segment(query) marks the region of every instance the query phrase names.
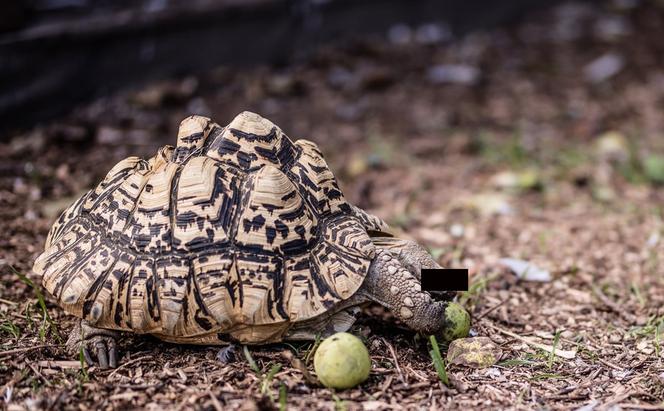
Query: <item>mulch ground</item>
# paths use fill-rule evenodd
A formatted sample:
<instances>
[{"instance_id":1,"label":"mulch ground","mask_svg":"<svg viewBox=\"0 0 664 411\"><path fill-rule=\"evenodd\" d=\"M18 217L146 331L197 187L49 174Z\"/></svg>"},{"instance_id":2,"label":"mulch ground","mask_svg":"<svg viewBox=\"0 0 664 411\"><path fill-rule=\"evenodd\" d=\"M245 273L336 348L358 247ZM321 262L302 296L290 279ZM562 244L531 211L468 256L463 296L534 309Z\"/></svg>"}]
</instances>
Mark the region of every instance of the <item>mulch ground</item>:
<instances>
[{"instance_id":1,"label":"mulch ground","mask_svg":"<svg viewBox=\"0 0 664 411\"><path fill-rule=\"evenodd\" d=\"M261 67L241 71L223 67L199 76L174 79L95 101L58 120L13 134L0 147L0 402L2 409L278 409L284 399L289 409L632 409L664 409L664 277L659 258L664 255L664 158L664 84L664 8L661 2L618 1L597 5L572 3L525 16L519 23L449 39L441 29L396 27L387 39L365 39L322 49L306 61L283 67ZM252 369L241 353L228 365L217 361L217 348L170 345L150 337L128 335L120 341L121 365L117 370L82 369L77 358L68 357L60 343L75 323L46 296L45 307L52 321L45 320L35 291L9 267L40 283L29 271L58 212L97 182L114 163L129 155L151 156L159 146L174 143L178 121L190 113L208 114L223 125L245 108L268 117L292 137L317 141L350 200L384 218L406 236L425 244L444 266L470 268L472 289L458 298L473 313L473 335L490 337L503 351L498 363L482 370L449 364L450 386L441 383L429 357L428 340L407 330L381 307L370 307L352 331L364 338L374 364L368 381L353 389L337 392L318 386L311 377L310 344L280 344L249 349L260 371ZM549 282L522 281L498 262L505 257L524 259L552 273ZM554 357L530 343L535 342L574 352L574 358ZM282 366L271 379L266 376L275 364Z\"/></svg>"}]
</instances>

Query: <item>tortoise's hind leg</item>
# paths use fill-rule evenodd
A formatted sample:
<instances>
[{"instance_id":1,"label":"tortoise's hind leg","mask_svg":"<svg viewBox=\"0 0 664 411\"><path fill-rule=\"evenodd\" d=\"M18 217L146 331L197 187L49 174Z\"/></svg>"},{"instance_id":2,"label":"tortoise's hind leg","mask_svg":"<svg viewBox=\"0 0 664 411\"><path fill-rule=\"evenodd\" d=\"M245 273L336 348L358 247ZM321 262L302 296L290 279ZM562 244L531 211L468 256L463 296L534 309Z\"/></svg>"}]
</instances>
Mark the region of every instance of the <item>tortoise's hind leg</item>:
<instances>
[{"instance_id":1,"label":"tortoise's hind leg","mask_svg":"<svg viewBox=\"0 0 664 411\"><path fill-rule=\"evenodd\" d=\"M79 355L82 349L85 360L90 365L95 365L95 359L102 369L117 367L117 346L116 339L120 336L118 332L112 330L96 328L89 325L85 320L81 320L72 330L66 343L67 352L71 355Z\"/></svg>"},{"instance_id":2,"label":"tortoise's hind leg","mask_svg":"<svg viewBox=\"0 0 664 411\"><path fill-rule=\"evenodd\" d=\"M225 364L229 364L235 362L239 358L238 353L240 346L235 343L231 343L223 347L219 350L216 357L218 361L225 365Z\"/></svg>"}]
</instances>

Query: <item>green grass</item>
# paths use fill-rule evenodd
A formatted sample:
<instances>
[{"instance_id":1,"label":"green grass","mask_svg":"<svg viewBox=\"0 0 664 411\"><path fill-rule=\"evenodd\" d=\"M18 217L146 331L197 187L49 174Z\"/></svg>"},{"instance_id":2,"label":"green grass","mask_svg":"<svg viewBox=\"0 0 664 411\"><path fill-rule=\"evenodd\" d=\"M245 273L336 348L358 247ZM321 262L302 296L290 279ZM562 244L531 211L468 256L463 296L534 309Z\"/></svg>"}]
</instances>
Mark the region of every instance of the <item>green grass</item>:
<instances>
[{"instance_id":1,"label":"green grass","mask_svg":"<svg viewBox=\"0 0 664 411\"><path fill-rule=\"evenodd\" d=\"M287 409L287 389L286 385L282 382L281 381L279 388L279 410L282 411L286 411Z\"/></svg>"},{"instance_id":2,"label":"green grass","mask_svg":"<svg viewBox=\"0 0 664 411\"><path fill-rule=\"evenodd\" d=\"M497 364L498 366L509 367L529 366L533 366L538 365L541 363L539 362L523 359L508 359L503 361L502 361Z\"/></svg>"},{"instance_id":3,"label":"green grass","mask_svg":"<svg viewBox=\"0 0 664 411\"><path fill-rule=\"evenodd\" d=\"M561 374L553 373L537 373L528 379L532 381L536 380L555 379L563 379L567 378L567 377Z\"/></svg>"},{"instance_id":4,"label":"green grass","mask_svg":"<svg viewBox=\"0 0 664 411\"><path fill-rule=\"evenodd\" d=\"M280 364L274 364L268 363L266 367L269 367L269 371L265 372L261 369L253 358L246 344L243 348L244 355L250 367L259 378L260 380L260 391L262 395L268 395L271 401L275 401L269 389L275 376L281 369L282 365ZM279 394L281 402L281 386Z\"/></svg>"},{"instance_id":5,"label":"green grass","mask_svg":"<svg viewBox=\"0 0 664 411\"><path fill-rule=\"evenodd\" d=\"M0 313L0 320L2 321L0 324L0 332L3 334L7 334L11 336L16 339L19 339L21 335L21 331L19 327L10 319L6 317L4 313Z\"/></svg>"},{"instance_id":6,"label":"green grass","mask_svg":"<svg viewBox=\"0 0 664 411\"><path fill-rule=\"evenodd\" d=\"M321 338L320 335L316 335L316 338L314 342L307 351L305 357L305 365L309 365L313 360L314 355L317 349L321 342Z\"/></svg>"},{"instance_id":7,"label":"green grass","mask_svg":"<svg viewBox=\"0 0 664 411\"><path fill-rule=\"evenodd\" d=\"M432 335L429 337L432 349L429 352L432 359L439 378L441 382L447 386L451 385L446 371L446 365L444 360L441 355L437 340L436 340L435 336Z\"/></svg>"},{"instance_id":8,"label":"green grass","mask_svg":"<svg viewBox=\"0 0 664 411\"><path fill-rule=\"evenodd\" d=\"M257 364L251 355L249 351L248 346L244 345L246 346L243 346L243 351L245 358L247 361L250 367L256 374L260 375L261 371Z\"/></svg>"},{"instance_id":9,"label":"green grass","mask_svg":"<svg viewBox=\"0 0 664 411\"><path fill-rule=\"evenodd\" d=\"M559 343L561 332L559 329L555 334L551 352L549 354L548 363L547 361L547 366L549 370L553 367L553 364L555 360L555 352L557 347Z\"/></svg>"},{"instance_id":10,"label":"green grass","mask_svg":"<svg viewBox=\"0 0 664 411\"><path fill-rule=\"evenodd\" d=\"M468 291L463 291L459 297L459 304L467 308L470 302L478 299L486 289L488 284L499 276L498 273L490 276L478 278L469 285Z\"/></svg>"},{"instance_id":11,"label":"green grass","mask_svg":"<svg viewBox=\"0 0 664 411\"><path fill-rule=\"evenodd\" d=\"M643 295L638 284L639 283L637 283L633 281L630 288L632 292L638 300L639 304L642 308L646 306L647 302L643 296Z\"/></svg>"},{"instance_id":12,"label":"green grass","mask_svg":"<svg viewBox=\"0 0 664 411\"><path fill-rule=\"evenodd\" d=\"M85 358L83 350L85 349L82 346L79 351L80 373L80 378L82 382L88 382L89 380L89 376L87 370Z\"/></svg>"},{"instance_id":13,"label":"green grass","mask_svg":"<svg viewBox=\"0 0 664 411\"><path fill-rule=\"evenodd\" d=\"M264 374L261 383L261 394L264 395L267 393L271 383L275 375L279 372L281 368L281 364L273 364L270 368L268 372Z\"/></svg>"},{"instance_id":14,"label":"green grass","mask_svg":"<svg viewBox=\"0 0 664 411\"><path fill-rule=\"evenodd\" d=\"M564 173L577 167L582 166L590 161L590 156L587 150L581 147L575 146L570 146L568 147L564 147L558 150L552 151L555 155L554 162L558 169Z\"/></svg>"},{"instance_id":15,"label":"green grass","mask_svg":"<svg viewBox=\"0 0 664 411\"><path fill-rule=\"evenodd\" d=\"M478 146L480 156L486 160L489 164L496 165L508 165L514 168L521 168L530 164L533 157L522 144L520 136L516 133L506 141L501 140L485 132L477 136L476 143Z\"/></svg>"},{"instance_id":16,"label":"green grass","mask_svg":"<svg viewBox=\"0 0 664 411\"><path fill-rule=\"evenodd\" d=\"M661 333L664 329L664 315L658 317L653 315L654 316L650 317L645 325L632 327L627 333L632 337L646 337L651 335L655 336L657 332Z\"/></svg>"},{"instance_id":17,"label":"green grass","mask_svg":"<svg viewBox=\"0 0 664 411\"><path fill-rule=\"evenodd\" d=\"M336 394L332 394L332 397L335 402L335 411L347 411L347 408L345 402L339 398Z\"/></svg>"},{"instance_id":18,"label":"green grass","mask_svg":"<svg viewBox=\"0 0 664 411\"><path fill-rule=\"evenodd\" d=\"M654 342L656 357L658 358L660 357L661 347L660 343L661 335L664 330L664 320L656 327L655 331L655 335Z\"/></svg>"},{"instance_id":19,"label":"green grass","mask_svg":"<svg viewBox=\"0 0 664 411\"><path fill-rule=\"evenodd\" d=\"M47 309L44 297L39 287L36 286L29 278L17 271L14 267L10 266L10 268L17 277L25 284L33 290L37 298L37 303L41 310L43 318L42 323L39 329L39 335L42 342L46 342L46 337L50 331L50 334L55 338L58 343L62 343L63 340L58 331L57 326L50 316Z\"/></svg>"}]
</instances>

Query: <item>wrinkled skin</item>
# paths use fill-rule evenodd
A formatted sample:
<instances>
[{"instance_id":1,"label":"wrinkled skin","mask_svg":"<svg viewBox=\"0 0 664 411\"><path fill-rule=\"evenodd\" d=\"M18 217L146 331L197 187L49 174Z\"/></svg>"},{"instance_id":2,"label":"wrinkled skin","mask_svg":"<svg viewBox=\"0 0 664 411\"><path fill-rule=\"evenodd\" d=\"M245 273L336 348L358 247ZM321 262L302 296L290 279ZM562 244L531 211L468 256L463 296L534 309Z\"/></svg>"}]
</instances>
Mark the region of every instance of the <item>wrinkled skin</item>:
<instances>
[{"instance_id":1,"label":"wrinkled skin","mask_svg":"<svg viewBox=\"0 0 664 411\"><path fill-rule=\"evenodd\" d=\"M71 332L66 343L67 351L72 355L77 355L82 351L85 360L88 365L93 365L97 364L103 369L117 367L117 340L119 333L112 330L96 328L89 325L83 319Z\"/></svg>"}]
</instances>

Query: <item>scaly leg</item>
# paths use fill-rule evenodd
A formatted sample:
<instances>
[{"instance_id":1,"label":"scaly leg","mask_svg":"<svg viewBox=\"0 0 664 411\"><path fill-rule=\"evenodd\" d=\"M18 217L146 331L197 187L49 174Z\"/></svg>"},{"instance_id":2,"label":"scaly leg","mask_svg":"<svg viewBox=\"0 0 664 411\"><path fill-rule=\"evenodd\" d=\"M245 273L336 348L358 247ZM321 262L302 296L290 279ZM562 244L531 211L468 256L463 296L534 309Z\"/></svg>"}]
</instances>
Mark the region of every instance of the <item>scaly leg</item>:
<instances>
[{"instance_id":1,"label":"scaly leg","mask_svg":"<svg viewBox=\"0 0 664 411\"><path fill-rule=\"evenodd\" d=\"M116 339L120 336L118 332L111 330L96 328L89 325L85 320L81 320L72 330L66 343L67 350L70 355L78 355L82 348L84 357L88 365L94 365L93 355L101 369L113 368L117 368L117 346Z\"/></svg>"},{"instance_id":2,"label":"scaly leg","mask_svg":"<svg viewBox=\"0 0 664 411\"><path fill-rule=\"evenodd\" d=\"M445 310L448 304L444 301L434 301L428 293L422 291L419 279L412 273L389 251L379 248L372 263L362 288L362 292L370 299L382 304L409 327L418 332L425 334L440 334L446 326L445 317Z\"/></svg>"}]
</instances>

